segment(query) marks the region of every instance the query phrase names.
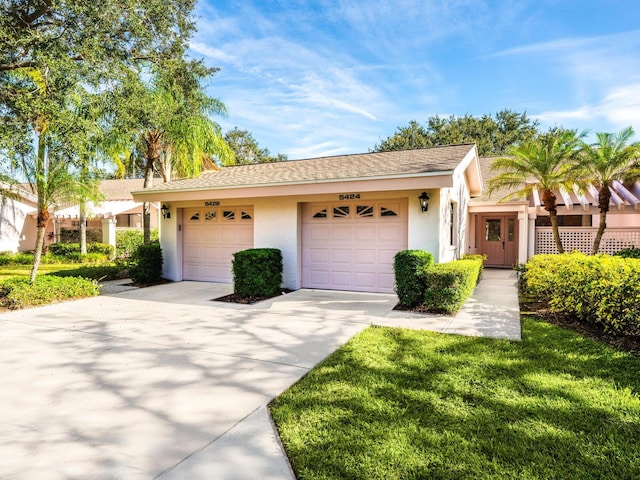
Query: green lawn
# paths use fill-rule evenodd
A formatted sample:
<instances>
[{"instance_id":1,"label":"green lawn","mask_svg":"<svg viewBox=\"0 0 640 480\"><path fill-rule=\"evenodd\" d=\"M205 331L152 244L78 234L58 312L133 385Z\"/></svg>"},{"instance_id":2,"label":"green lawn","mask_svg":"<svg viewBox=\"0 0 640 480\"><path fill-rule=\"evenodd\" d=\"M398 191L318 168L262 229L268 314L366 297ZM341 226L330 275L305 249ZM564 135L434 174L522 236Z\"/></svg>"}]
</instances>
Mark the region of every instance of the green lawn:
<instances>
[{"instance_id":1,"label":"green lawn","mask_svg":"<svg viewBox=\"0 0 640 480\"><path fill-rule=\"evenodd\" d=\"M613 349L553 325L525 317L522 343L375 327L363 331L272 403L272 413L298 479L581 479L640 479L640 358Z\"/></svg>"},{"instance_id":2,"label":"green lawn","mask_svg":"<svg viewBox=\"0 0 640 480\"><path fill-rule=\"evenodd\" d=\"M114 263L111 262L103 264L91 265L76 263L41 264L38 269L38 275L60 272L68 272L75 275L98 280L104 277L111 278L122 269ZM6 265L0 267L0 282L9 278L18 277L29 277L33 265Z\"/></svg>"}]
</instances>

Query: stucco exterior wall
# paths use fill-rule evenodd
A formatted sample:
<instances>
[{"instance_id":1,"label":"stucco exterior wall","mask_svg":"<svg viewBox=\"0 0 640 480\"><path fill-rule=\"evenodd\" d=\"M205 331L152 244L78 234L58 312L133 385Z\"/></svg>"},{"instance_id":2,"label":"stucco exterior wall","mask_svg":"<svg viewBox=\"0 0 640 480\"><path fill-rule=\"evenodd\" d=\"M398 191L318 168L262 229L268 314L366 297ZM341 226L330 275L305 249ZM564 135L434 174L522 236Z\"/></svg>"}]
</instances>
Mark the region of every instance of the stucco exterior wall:
<instances>
[{"instance_id":1,"label":"stucco exterior wall","mask_svg":"<svg viewBox=\"0 0 640 480\"><path fill-rule=\"evenodd\" d=\"M296 198L292 197L261 199L257 200L254 206L254 248L276 248L281 250L283 257L283 284L284 288L297 289L301 287L301 268L300 235L301 231L300 218L300 204Z\"/></svg>"},{"instance_id":2,"label":"stucco exterior wall","mask_svg":"<svg viewBox=\"0 0 640 480\"><path fill-rule=\"evenodd\" d=\"M20 243L24 235L24 228L27 223L28 217L25 211L26 206L22 206L18 201L11 199L5 199L0 204L0 251L11 252L15 252L19 251ZM35 244L35 236L33 242L32 249Z\"/></svg>"},{"instance_id":3,"label":"stucco exterior wall","mask_svg":"<svg viewBox=\"0 0 640 480\"><path fill-rule=\"evenodd\" d=\"M434 256L434 260L438 263L440 255L439 253L440 247L440 224L439 224L441 204L439 190L432 189L430 190L417 190L409 192L408 199L408 249L423 250L430 252ZM422 212L418 199L422 191L426 191L430 198L428 212Z\"/></svg>"},{"instance_id":4,"label":"stucco exterior wall","mask_svg":"<svg viewBox=\"0 0 640 480\"><path fill-rule=\"evenodd\" d=\"M176 208L176 206L170 206L170 218L166 219L161 218L158 223L159 235L162 247L163 259L163 277L170 280L177 281L182 281L182 208Z\"/></svg>"}]
</instances>

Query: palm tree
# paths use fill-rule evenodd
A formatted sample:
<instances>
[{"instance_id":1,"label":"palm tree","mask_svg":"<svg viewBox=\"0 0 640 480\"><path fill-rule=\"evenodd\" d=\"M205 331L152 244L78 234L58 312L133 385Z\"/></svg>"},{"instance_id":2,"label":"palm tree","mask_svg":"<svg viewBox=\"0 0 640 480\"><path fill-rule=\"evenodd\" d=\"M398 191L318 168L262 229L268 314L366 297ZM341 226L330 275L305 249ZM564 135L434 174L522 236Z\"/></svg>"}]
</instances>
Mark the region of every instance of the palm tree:
<instances>
[{"instance_id":1,"label":"palm tree","mask_svg":"<svg viewBox=\"0 0 640 480\"><path fill-rule=\"evenodd\" d=\"M491 171L501 172L489 181L489 192L509 191L500 201L505 201L517 198L527 198L535 189L542 192L542 201L544 208L549 214L555 242L559 253L564 253L558 227L556 195L553 191L571 184L577 170L577 160L580 150L580 140L587 132L577 135L575 131L559 129L539 136L536 139L510 149L510 156L495 159L491 166Z\"/></svg>"},{"instance_id":2,"label":"palm tree","mask_svg":"<svg viewBox=\"0 0 640 480\"><path fill-rule=\"evenodd\" d=\"M219 125L211 119L210 115L223 115L227 112L224 103L207 95L202 85L203 80L214 73L216 69L209 69L200 62L178 60L155 65L150 82L144 83L138 78L129 78L122 86L122 91L118 93L116 120L117 139L111 140L125 155L119 166L121 171L129 170L130 162L140 162L139 168L144 172L144 188L152 188L154 175L160 174L166 183L174 176L189 177L197 176L213 156L223 163L231 163L234 154L224 140ZM143 209L144 242L148 243L150 239L150 205L145 201Z\"/></svg>"},{"instance_id":3,"label":"palm tree","mask_svg":"<svg viewBox=\"0 0 640 480\"><path fill-rule=\"evenodd\" d=\"M616 181L634 181L640 178L640 142L628 143L634 135L633 127L627 127L617 134L609 133L596 133L596 143L590 144L583 143L582 147L583 151L581 161L582 173L585 183L592 183L598 189L598 203L600 215L599 225L592 249L592 254L597 254L606 226L606 220L610 202L612 184Z\"/></svg>"}]
</instances>

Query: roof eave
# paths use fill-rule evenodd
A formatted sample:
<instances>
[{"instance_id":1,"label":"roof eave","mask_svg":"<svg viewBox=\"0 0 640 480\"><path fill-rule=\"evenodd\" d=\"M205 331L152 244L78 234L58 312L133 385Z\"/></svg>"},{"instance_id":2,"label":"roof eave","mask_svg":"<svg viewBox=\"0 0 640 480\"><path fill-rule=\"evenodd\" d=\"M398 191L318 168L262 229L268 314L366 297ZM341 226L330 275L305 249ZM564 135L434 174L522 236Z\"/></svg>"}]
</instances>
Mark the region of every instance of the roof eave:
<instances>
[{"instance_id":1,"label":"roof eave","mask_svg":"<svg viewBox=\"0 0 640 480\"><path fill-rule=\"evenodd\" d=\"M444 171L424 172L413 174L391 175L383 175L364 177L357 177L333 179L325 179L289 182L267 183L258 183L235 185L217 185L201 187L166 189L155 189L141 190L132 192L135 201L140 196L153 196L165 194L227 190L262 188L274 188L301 185L329 184L355 182L362 181L372 181L393 179L395 180L449 176L453 175L454 170L442 170Z\"/></svg>"}]
</instances>

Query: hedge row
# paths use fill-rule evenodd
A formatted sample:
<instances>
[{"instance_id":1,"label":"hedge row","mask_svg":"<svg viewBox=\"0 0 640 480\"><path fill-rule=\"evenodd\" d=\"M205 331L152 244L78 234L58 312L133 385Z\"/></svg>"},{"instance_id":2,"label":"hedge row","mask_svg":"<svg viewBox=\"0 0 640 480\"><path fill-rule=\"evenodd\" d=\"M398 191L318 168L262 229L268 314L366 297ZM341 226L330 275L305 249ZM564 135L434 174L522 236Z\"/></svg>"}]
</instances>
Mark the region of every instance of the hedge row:
<instances>
[{"instance_id":1,"label":"hedge row","mask_svg":"<svg viewBox=\"0 0 640 480\"><path fill-rule=\"evenodd\" d=\"M61 277L49 275L44 275L36 278L34 284L29 284L28 278L14 278L6 280L0 285L0 296L3 306L10 309L16 309L47 304L59 301L95 296L99 294L99 286L96 281L75 277Z\"/></svg>"},{"instance_id":2,"label":"hedge row","mask_svg":"<svg viewBox=\"0 0 640 480\"><path fill-rule=\"evenodd\" d=\"M531 258L525 267L521 283L525 293L540 301L547 302L552 312L584 322L599 324L608 332L635 335L640 334L640 260L613 256L603 254L591 256L575 252L570 254L556 255L538 255Z\"/></svg>"},{"instance_id":3,"label":"hedge row","mask_svg":"<svg viewBox=\"0 0 640 480\"><path fill-rule=\"evenodd\" d=\"M395 288L402 306L412 308L419 306L423 309L434 312L451 314L457 312L475 288L482 269L484 257L480 255L467 256L462 260L433 265L433 256L428 252L417 250L407 250L398 252L394 258Z\"/></svg>"},{"instance_id":4,"label":"hedge row","mask_svg":"<svg viewBox=\"0 0 640 480\"><path fill-rule=\"evenodd\" d=\"M479 278L483 264L482 259L470 258L435 265L426 271L425 282L424 306L428 311L451 314L457 312L474 290Z\"/></svg>"}]
</instances>

